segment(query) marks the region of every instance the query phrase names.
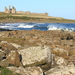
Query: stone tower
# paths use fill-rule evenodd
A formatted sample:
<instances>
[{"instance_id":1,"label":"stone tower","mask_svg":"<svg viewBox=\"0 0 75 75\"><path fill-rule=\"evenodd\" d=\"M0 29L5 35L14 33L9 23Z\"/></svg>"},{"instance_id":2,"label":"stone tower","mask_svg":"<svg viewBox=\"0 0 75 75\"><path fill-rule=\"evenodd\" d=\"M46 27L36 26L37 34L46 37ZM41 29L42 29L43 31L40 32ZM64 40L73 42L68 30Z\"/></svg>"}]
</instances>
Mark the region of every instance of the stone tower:
<instances>
[{"instance_id":1,"label":"stone tower","mask_svg":"<svg viewBox=\"0 0 75 75\"><path fill-rule=\"evenodd\" d=\"M48 16L48 13L45 12L45 15Z\"/></svg>"},{"instance_id":2,"label":"stone tower","mask_svg":"<svg viewBox=\"0 0 75 75\"><path fill-rule=\"evenodd\" d=\"M8 10L5 6L4 11L6 13L8 13Z\"/></svg>"},{"instance_id":3,"label":"stone tower","mask_svg":"<svg viewBox=\"0 0 75 75\"><path fill-rule=\"evenodd\" d=\"M11 9L9 5L8 10L5 6L4 11L6 13L16 13L16 8L12 6L12 7Z\"/></svg>"},{"instance_id":4,"label":"stone tower","mask_svg":"<svg viewBox=\"0 0 75 75\"><path fill-rule=\"evenodd\" d=\"M16 8L12 6L12 13L16 13Z\"/></svg>"},{"instance_id":5,"label":"stone tower","mask_svg":"<svg viewBox=\"0 0 75 75\"><path fill-rule=\"evenodd\" d=\"M11 13L12 8L11 10L10 6L10 4L8 8L8 13Z\"/></svg>"}]
</instances>

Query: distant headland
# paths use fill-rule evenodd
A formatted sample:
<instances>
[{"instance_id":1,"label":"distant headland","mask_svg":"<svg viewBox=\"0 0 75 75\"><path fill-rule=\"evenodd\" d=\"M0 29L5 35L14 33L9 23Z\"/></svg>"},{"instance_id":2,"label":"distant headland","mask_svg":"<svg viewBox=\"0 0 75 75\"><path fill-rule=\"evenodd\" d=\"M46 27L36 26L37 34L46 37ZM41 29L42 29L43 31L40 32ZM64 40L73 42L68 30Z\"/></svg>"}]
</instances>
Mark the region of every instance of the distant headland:
<instances>
[{"instance_id":1,"label":"distant headland","mask_svg":"<svg viewBox=\"0 0 75 75\"><path fill-rule=\"evenodd\" d=\"M7 13L15 13L22 14L26 14L38 16L48 16L48 13L44 12L46 13L32 13L29 11L25 12L21 11L16 11L16 9L13 5L11 9L10 5L7 9L7 7L3 8L5 9L4 12Z\"/></svg>"},{"instance_id":2,"label":"distant headland","mask_svg":"<svg viewBox=\"0 0 75 75\"><path fill-rule=\"evenodd\" d=\"M44 12L46 13L32 13L29 11L23 12L25 11L17 11L15 7L13 6L11 7L10 5L7 9L7 7L4 7L4 11L2 12L0 12L0 22L8 22L6 23L11 22L11 23L14 22L39 22L52 23L75 23L75 20L65 19L61 17L57 17L49 16L48 13Z\"/></svg>"}]
</instances>

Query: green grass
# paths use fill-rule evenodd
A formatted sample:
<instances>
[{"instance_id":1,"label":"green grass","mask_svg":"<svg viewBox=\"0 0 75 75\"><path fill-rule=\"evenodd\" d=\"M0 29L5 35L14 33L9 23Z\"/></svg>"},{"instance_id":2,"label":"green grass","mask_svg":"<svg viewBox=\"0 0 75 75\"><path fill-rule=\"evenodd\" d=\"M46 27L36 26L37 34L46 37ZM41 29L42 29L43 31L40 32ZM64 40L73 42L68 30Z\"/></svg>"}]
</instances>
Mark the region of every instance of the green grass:
<instances>
[{"instance_id":1,"label":"green grass","mask_svg":"<svg viewBox=\"0 0 75 75\"><path fill-rule=\"evenodd\" d=\"M19 75L21 74L14 73L11 71L9 69L0 67L0 71L1 71L0 75Z\"/></svg>"},{"instance_id":2,"label":"green grass","mask_svg":"<svg viewBox=\"0 0 75 75\"><path fill-rule=\"evenodd\" d=\"M49 18L45 18L45 15L42 19L41 15L40 17L34 17L36 16L31 17L31 15L26 14L28 15L24 14L16 14L12 13L14 14L8 13L0 12L0 22L41 22L54 23L75 23L75 20L64 19L62 18L63 19L51 18L47 17ZM19 15L20 15L20 16L19 17Z\"/></svg>"}]
</instances>

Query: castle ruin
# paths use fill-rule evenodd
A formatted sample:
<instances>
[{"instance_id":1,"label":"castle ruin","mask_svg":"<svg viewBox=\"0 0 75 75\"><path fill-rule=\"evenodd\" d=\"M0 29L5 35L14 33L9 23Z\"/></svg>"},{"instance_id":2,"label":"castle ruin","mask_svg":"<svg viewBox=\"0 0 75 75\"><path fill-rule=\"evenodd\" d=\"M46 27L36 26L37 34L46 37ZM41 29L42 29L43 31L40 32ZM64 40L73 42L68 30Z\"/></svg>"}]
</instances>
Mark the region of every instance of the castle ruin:
<instances>
[{"instance_id":1,"label":"castle ruin","mask_svg":"<svg viewBox=\"0 0 75 75\"><path fill-rule=\"evenodd\" d=\"M11 9L9 5L9 8L5 7L4 9L6 10L3 12L8 13L12 13L25 14L31 15L42 16L48 16L48 13L44 12L46 13L32 13L29 11L25 12L21 11L16 11L16 9L13 5Z\"/></svg>"},{"instance_id":2,"label":"castle ruin","mask_svg":"<svg viewBox=\"0 0 75 75\"><path fill-rule=\"evenodd\" d=\"M5 6L5 11L3 12L8 13L16 13L16 8L12 6L12 10L9 5L9 8L6 8Z\"/></svg>"}]
</instances>

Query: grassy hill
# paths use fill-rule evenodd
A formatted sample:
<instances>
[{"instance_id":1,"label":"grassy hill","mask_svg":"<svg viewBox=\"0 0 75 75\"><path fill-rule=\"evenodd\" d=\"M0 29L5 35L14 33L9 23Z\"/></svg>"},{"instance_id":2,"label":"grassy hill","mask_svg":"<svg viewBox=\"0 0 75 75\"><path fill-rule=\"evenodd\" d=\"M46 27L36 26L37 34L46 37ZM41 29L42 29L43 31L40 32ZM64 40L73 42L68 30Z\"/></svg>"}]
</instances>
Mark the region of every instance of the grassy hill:
<instances>
[{"instance_id":1,"label":"grassy hill","mask_svg":"<svg viewBox=\"0 0 75 75\"><path fill-rule=\"evenodd\" d=\"M65 18L58 17L44 16L38 16L34 15L22 14L12 14L1 12L0 13L0 22L43 22L56 23L75 23L75 20L63 19Z\"/></svg>"}]
</instances>

